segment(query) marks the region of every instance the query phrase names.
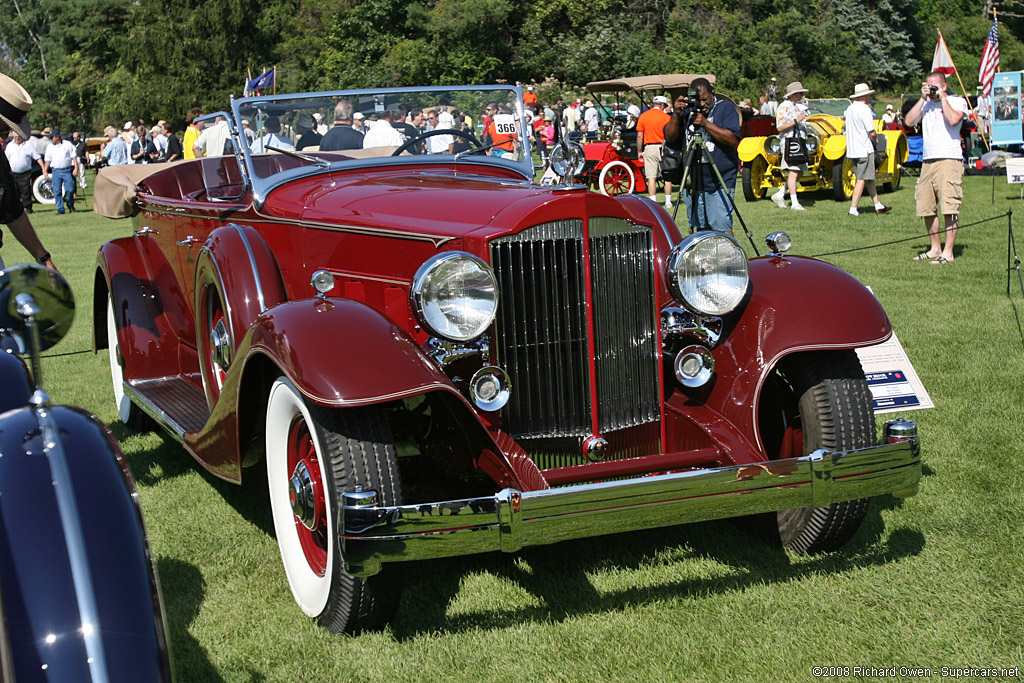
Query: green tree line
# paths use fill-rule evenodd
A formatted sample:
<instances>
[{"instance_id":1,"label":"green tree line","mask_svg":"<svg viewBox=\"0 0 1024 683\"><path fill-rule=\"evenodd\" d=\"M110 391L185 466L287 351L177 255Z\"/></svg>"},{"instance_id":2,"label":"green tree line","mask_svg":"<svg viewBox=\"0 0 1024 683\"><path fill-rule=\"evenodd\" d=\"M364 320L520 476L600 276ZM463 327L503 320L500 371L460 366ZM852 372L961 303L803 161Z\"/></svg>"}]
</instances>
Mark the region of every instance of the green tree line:
<instances>
[{"instance_id":1,"label":"green tree line","mask_svg":"<svg viewBox=\"0 0 1024 683\"><path fill-rule=\"evenodd\" d=\"M800 79L815 97L847 96L860 81L895 97L914 94L929 64L941 28L969 95L974 93L982 47L991 23L991 0L752 0L743 4L721 0L556 0L520 3L504 0L6 0L15 6L0 26L0 68L20 81L34 97L33 123L94 131L129 118L166 119L181 127L187 110L197 106L209 111L226 108L230 94L241 96L246 75L276 65L278 92L406 85L512 82L536 83L542 100L581 93L588 81L654 73L693 72L717 74L720 89L736 97L758 97L772 74L782 83ZM1024 46L1018 39L1024 23L1009 10L1001 24L1001 70L1024 69Z\"/></svg>"}]
</instances>

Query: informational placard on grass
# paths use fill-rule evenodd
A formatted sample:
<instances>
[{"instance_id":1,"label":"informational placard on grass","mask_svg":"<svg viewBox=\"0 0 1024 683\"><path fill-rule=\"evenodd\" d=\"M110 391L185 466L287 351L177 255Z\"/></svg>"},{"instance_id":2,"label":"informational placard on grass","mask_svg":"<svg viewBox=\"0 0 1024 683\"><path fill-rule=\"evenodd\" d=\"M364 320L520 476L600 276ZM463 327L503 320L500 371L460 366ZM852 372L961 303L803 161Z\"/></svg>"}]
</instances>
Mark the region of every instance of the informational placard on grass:
<instances>
[{"instance_id":1,"label":"informational placard on grass","mask_svg":"<svg viewBox=\"0 0 1024 683\"><path fill-rule=\"evenodd\" d=\"M1024 157L1019 158L1005 158L1006 166L1007 182L1010 184L1017 184L1024 183Z\"/></svg>"},{"instance_id":2,"label":"informational placard on grass","mask_svg":"<svg viewBox=\"0 0 1024 683\"><path fill-rule=\"evenodd\" d=\"M934 405L894 331L890 339L885 343L857 350L872 396L875 414L934 408Z\"/></svg>"}]
</instances>

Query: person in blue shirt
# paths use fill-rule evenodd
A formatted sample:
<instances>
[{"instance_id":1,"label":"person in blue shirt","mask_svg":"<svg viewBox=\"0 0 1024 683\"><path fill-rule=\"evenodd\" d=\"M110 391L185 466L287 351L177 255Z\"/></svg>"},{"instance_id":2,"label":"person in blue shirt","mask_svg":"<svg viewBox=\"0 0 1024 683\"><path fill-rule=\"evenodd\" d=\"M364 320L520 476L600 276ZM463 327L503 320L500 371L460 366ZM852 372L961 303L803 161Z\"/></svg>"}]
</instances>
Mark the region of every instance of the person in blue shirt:
<instances>
[{"instance_id":1,"label":"person in blue shirt","mask_svg":"<svg viewBox=\"0 0 1024 683\"><path fill-rule=\"evenodd\" d=\"M713 87L707 79L697 77L690 85L690 92L695 95L697 102L691 102L687 95L679 95L673 104L673 114L664 129L666 145L679 150L690 148L690 144L697 136L703 140L706 155L698 149L699 159L699 182L700 192L695 196L697 206L693 206L692 192L683 189L690 226L696 229L711 229L732 235L735 184L739 163L737 148L740 137L740 121L738 111L731 101L717 98ZM687 110L688 103L697 107ZM711 167L712 162L717 169L717 174Z\"/></svg>"}]
</instances>

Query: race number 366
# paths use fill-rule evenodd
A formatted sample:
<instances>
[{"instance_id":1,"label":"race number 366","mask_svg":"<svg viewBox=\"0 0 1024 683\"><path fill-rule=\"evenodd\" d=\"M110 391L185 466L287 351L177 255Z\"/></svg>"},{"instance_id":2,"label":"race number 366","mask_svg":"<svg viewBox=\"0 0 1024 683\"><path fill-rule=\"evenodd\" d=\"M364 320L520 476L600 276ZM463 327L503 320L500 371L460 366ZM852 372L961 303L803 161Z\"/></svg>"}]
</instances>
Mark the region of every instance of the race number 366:
<instances>
[{"instance_id":1,"label":"race number 366","mask_svg":"<svg viewBox=\"0 0 1024 683\"><path fill-rule=\"evenodd\" d=\"M500 114L495 116L494 120L496 132L500 135L505 135L514 137L518 137L518 130L514 116L509 114Z\"/></svg>"}]
</instances>

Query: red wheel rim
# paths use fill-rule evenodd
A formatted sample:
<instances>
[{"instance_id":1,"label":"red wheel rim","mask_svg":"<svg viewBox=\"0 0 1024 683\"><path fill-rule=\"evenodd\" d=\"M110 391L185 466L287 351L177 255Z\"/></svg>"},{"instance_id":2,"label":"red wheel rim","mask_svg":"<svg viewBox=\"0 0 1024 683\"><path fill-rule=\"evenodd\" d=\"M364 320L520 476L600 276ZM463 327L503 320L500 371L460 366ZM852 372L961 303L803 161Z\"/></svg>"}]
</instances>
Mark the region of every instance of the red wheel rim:
<instances>
[{"instance_id":1,"label":"red wheel rim","mask_svg":"<svg viewBox=\"0 0 1024 683\"><path fill-rule=\"evenodd\" d=\"M630 180L629 174L627 170L620 167L614 167L608 171L605 177L605 189L608 195L613 196L623 194L628 191Z\"/></svg>"},{"instance_id":2,"label":"red wheel rim","mask_svg":"<svg viewBox=\"0 0 1024 683\"><path fill-rule=\"evenodd\" d=\"M307 424L301 415L296 415L289 429L287 447L288 462L287 471L290 475L301 462L305 465L313 483L315 494L315 508L313 529L308 528L296 515L293 519L302 550L310 569L318 576L323 577L326 573L328 552L327 509L321 471L312 437Z\"/></svg>"}]
</instances>

